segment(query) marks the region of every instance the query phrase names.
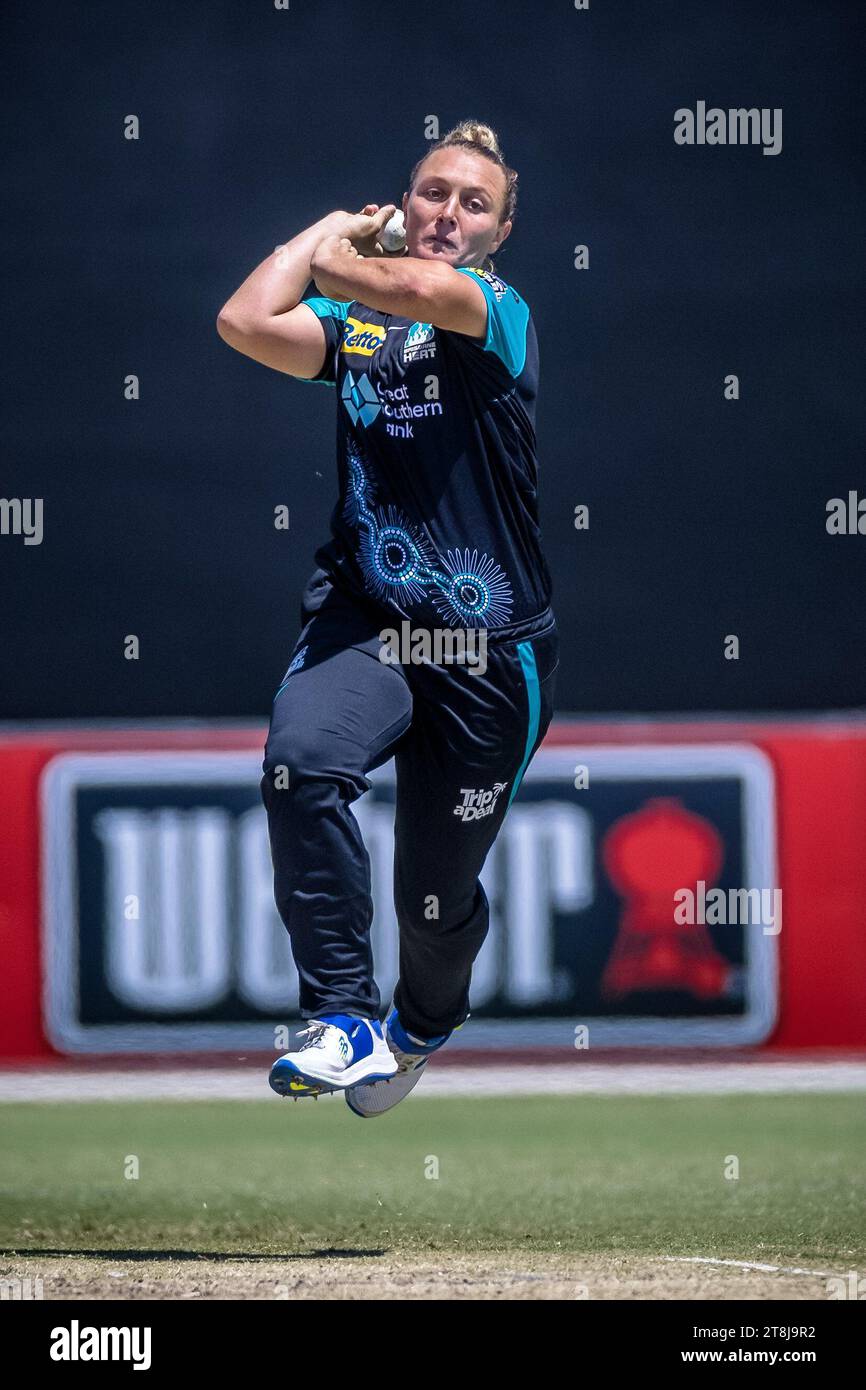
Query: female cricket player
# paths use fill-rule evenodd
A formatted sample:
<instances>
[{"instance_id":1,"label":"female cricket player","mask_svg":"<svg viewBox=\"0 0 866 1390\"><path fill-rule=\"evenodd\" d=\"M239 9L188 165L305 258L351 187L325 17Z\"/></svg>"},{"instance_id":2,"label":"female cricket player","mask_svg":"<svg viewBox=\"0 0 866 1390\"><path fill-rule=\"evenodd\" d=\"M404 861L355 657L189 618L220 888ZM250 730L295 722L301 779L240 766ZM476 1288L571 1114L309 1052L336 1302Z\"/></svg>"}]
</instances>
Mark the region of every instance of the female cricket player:
<instances>
[{"instance_id":1,"label":"female cricket player","mask_svg":"<svg viewBox=\"0 0 866 1390\"><path fill-rule=\"evenodd\" d=\"M491 258L513 229L517 179L489 126L464 120L417 162L402 200L406 254L387 256L379 240L397 205L368 204L361 213L333 212L269 256L236 291L219 315L218 332L233 348L278 371L335 388L339 498L302 599L301 630L274 702L261 779L275 875L275 896L298 970L305 1043L273 1064L269 1083L280 1094L298 1097L342 1090L354 1114L381 1115L410 1093L431 1056L469 1016L470 971L489 927L488 902L478 874L552 715L559 642L537 519L535 409L539 359L535 331L526 300L496 274ZM371 953L371 867L351 805L371 786L366 774L394 756L396 767L394 895L399 929L399 979L383 1029ZM467 659L411 659L438 635L442 649ZM465 646L441 637L464 632ZM409 638L394 656L396 633ZM318 293L302 298L312 278Z\"/></svg>"}]
</instances>

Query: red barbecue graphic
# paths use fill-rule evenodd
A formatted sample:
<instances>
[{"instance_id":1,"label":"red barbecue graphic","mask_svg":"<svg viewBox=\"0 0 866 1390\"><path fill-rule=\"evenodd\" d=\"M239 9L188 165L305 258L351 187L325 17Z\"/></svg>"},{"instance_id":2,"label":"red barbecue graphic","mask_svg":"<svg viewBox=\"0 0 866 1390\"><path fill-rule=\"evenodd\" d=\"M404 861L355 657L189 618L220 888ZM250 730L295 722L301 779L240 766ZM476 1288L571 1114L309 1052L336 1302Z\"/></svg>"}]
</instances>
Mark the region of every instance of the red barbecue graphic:
<instances>
[{"instance_id":1,"label":"red barbecue graphic","mask_svg":"<svg viewBox=\"0 0 866 1390\"><path fill-rule=\"evenodd\" d=\"M731 965L716 951L706 926L699 923L681 925L674 920L676 891L688 888L695 892L699 879L709 886L717 880L723 860L723 841L714 826L704 818L686 809L677 798L652 798L638 811L618 820L603 839L602 861L614 889L625 900L618 934L603 974L600 993L611 1001L641 990L680 990L707 1001L724 995Z\"/></svg>"}]
</instances>

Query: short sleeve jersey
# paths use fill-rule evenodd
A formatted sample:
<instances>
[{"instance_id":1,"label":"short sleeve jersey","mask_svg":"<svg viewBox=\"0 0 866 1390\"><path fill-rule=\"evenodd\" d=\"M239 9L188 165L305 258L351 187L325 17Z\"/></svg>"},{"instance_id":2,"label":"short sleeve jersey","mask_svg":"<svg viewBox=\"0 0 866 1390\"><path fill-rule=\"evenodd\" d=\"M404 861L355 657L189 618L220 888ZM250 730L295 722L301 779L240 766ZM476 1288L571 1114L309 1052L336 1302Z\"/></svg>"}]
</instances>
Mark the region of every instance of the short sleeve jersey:
<instances>
[{"instance_id":1,"label":"short sleeve jersey","mask_svg":"<svg viewBox=\"0 0 866 1390\"><path fill-rule=\"evenodd\" d=\"M390 621L408 619L415 628L485 628L489 638L508 640L549 611L551 580L541 548L538 520L535 409L538 378L538 343L528 305L515 290L487 269L461 267L458 272L475 277L488 302L487 334L476 338L353 303L312 296L303 300L321 321L328 345L321 373L310 380L336 387L339 498L331 518L332 537L314 556L338 587L373 601Z\"/></svg>"}]
</instances>

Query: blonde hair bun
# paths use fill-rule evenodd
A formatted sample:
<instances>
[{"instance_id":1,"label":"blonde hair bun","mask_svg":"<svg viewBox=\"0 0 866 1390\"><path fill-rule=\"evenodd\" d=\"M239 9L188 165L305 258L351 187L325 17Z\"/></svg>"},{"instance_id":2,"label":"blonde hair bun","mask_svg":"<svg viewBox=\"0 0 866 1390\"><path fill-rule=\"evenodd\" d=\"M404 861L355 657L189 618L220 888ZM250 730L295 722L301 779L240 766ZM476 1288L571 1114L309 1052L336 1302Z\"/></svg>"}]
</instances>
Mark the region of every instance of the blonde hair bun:
<instances>
[{"instance_id":1,"label":"blonde hair bun","mask_svg":"<svg viewBox=\"0 0 866 1390\"><path fill-rule=\"evenodd\" d=\"M458 138L472 141L488 149L502 159L502 152L496 132L487 124L468 119L460 122L447 133L442 139L442 143Z\"/></svg>"}]
</instances>

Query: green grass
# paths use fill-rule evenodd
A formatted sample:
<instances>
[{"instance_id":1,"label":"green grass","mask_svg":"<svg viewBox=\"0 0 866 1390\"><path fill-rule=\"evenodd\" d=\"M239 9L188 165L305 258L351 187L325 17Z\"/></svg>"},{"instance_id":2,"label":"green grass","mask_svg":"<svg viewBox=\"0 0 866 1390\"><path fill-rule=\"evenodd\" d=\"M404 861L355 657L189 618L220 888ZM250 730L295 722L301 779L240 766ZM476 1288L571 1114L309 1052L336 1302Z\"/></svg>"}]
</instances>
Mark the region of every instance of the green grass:
<instances>
[{"instance_id":1,"label":"green grass","mask_svg":"<svg viewBox=\"0 0 866 1390\"><path fill-rule=\"evenodd\" d=\"M829 1262L862 1268L865 1257L866 1106L860 1094L827 1096L541 1097L530 1099L438 1099L410 1101L389 1117L365 1122L350 1115L340 1098L316 1102L12 1104L0 1105L0 1247L17 1251L156 1250L276 1254L324 1249L418 1252L434 1250L705 1254L822 1267ZM123 1177L128 1154L140 1160L138 1181ZM723 1177L727 1155L739 1158L739 1180ZM439 1179L425 1178L430 1155L438 1158Z\"/></svg>"}]
</instances>

